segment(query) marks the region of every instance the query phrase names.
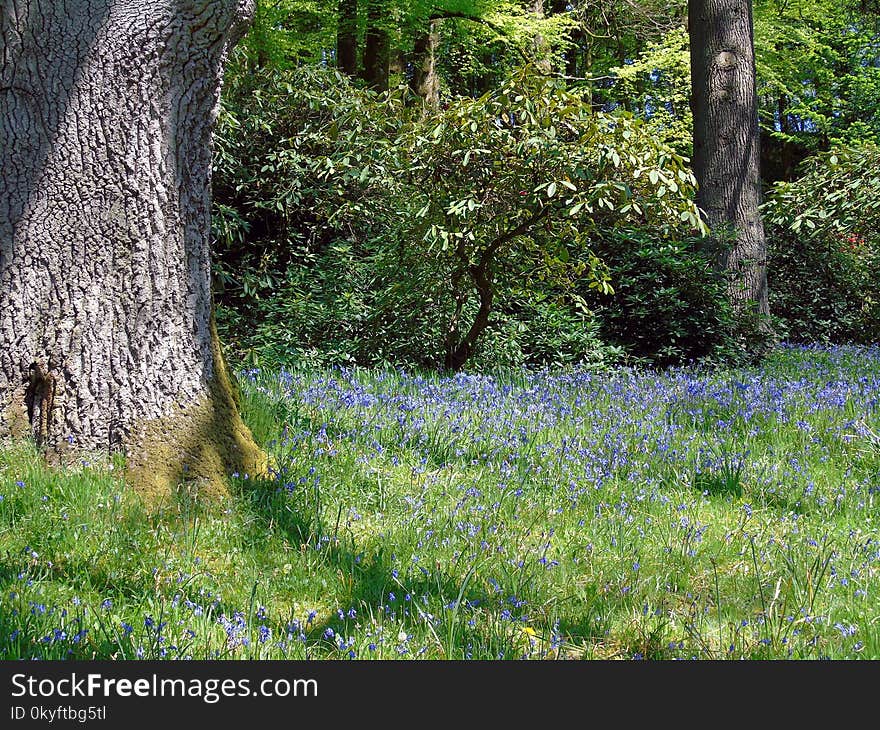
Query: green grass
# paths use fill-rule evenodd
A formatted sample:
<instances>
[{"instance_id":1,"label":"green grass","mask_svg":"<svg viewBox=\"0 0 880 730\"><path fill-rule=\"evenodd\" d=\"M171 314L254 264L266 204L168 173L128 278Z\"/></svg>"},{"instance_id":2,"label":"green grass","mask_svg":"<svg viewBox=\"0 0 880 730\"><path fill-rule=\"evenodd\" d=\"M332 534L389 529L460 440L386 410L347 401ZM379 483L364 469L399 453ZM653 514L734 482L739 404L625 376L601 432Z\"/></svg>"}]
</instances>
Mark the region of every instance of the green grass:
<instances>
[{"instance_id":1,"label":"green grass","mask_svg":"<svg viewBox=\"0 0 880 730\"><path fill-rule=\"evenodd\" d=\"M273 458L273 479L231 478L231 497L220 504L204 504L186 485L159 511L148 514L119 480L120 461L55 472L44 467L34 447L21 444L0 449L0 657L85 658L766 658L880 658L877 593L880 588L880 350L781 348L759 368L725 371L506 372L495 377L419 375L355 370L252 373L242 379L244 416Z\"/></svg>"}]
</instances>

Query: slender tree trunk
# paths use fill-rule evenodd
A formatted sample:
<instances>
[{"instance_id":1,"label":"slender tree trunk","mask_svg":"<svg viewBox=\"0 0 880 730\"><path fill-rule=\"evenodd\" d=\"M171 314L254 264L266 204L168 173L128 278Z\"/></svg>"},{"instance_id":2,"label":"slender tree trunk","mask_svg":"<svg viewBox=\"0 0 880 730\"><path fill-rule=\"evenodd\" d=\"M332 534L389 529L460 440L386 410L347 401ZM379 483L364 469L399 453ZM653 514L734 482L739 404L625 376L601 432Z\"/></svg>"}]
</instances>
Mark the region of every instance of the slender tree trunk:
<instances>
[{"instance_id":1,"label":"slender tree trunk","mask_svg":"<svg viewBox=\"0 0 880 730\"><path fill-rule=\"evenodd\" d=\"M477 341L488 326L494 302L494 288L489 262L482 261L477 265L469 267L468 271L479 298L479 308L470 327L464 337L458 342L457 317L460 313L461 306L457 308L455 327L450 333L449 344L444 365L446 369L456 372L460 370L475 351Z\"/></svg>"},{"instance_id":2,"label":"slender tree trunk","mask_svg":"<svg viewBox=\"0 0 880 730\"><path fill-rule=\"evenodd\" d=\"M428 31L417 36L414 46L413 55L413 74L410 81L410 88L413 93L421 98L426 109L435 110L439 107L439 79L436 68L436 54L439 43L439 20L432 20L430 24Z\"/></svg>"},{"instance_id":3,"label":"slender tree trunk","mask_svg":"<svg viewBox=\"0 0 880 730\"><path fill-rule=\"evenodd\" d=\"M353 76L357 74L357 53L358 47L357 34L358 5L357 0L339 0L339 12L337 36L337 66L348 75Z\"/></svg>"},{"instance_id":4,"label":"slender tree trunk","mask_svg":"<svg viewBox=\"0 0 880 730\"><path fill-rule=\"evenodd\" d=\"M50 457L63 458L84 452L125 452L131 480L149 495L164 495L183 478L191 477L214 490L223 491L223 477L233 470L261 471L266 462L238 415L212 323L209 256L211 152L223 64L227 51L243 32L252 9L251 0L5 0L0 7L0 438L33 436Z\"/></svg>"},{"instance_id":5,"label":"slender tree trunk","mask_svg":"<svg viewBox=\"0 0 880 730\"><path fill-rule=\"evenodd\" d=\"M552 70L552 62L550 56L550 48L544 36L538 31L534 37L533 41L535 52L536 62L536 66L542 73L550 73ZM542 21L545 17L544 4L543 0L531 0L531 13L538 19Z\"/></svg>"},{"instance_id":6,"label":"slender tree trunk","mask_svg":"<svg viewBox=\"0 0 880 730\"><path fill-rule=\"evenodd\" d=\"M362 78L373 88L378 91L386 91L389 87L390 63L390 40L386 24L388 20L387 16L388 8L386 0L369 0L367 26L363 56L363 67Z\"/></svg>"},{"instance_id":7,"label":"slender tree trunk","mask_svg":"<svg viewBox=\"0 0 880 730\"><path fill-rule=\"evenodd\" d=\"M793 152L793 144L788 138L782 142L781 149L781 180L790 181L794 178L794 168L795 162ZM788 97L782 93L778 98L778 112L780 120L780 131L788 136L791 131L789 122L788 105Z\"/></svg>"},{"instance_id":8,"label":"slender tree trunk","mask_svg":"<svg viewBox=\"0 0 880 730\"><path fill-rule=\"evenodd\" d=\"M456 298L456 308L447 334L446 343L447 347L444 366L448 370L459 371L473 353L478 340L488 326L494 303L495 293L493 266L497 252L505 245L520 236L524 236L550 212L550 205L536 211L528 218L512 229L501 234L485 247L475 264L469 264L470 259L465 250L463 244L459 244L456 254L461 266L453 278L453 287ZM466 271L479 298L479 307L470 328L463 338L459 339L459 323L464 303L468 297L461 291L459 284Z\"/></svg>"},{"instance_id":9,"label":"slender tree trunk","mask_svg":"<svg viewBox=\"0 0 880 730\"><path fill-rule=\"evenodd\" d=\"M694 170L699 186L697 203L706 213L716 247L719 264L731 276L730 299L737 309L752 307L762 314L768 314L765 236L758 207L761 201L759 136L751 0L690 0L688 5L692 74L692 104L694 120ZM724 241L727 230L732 240Z\"/></svg>"},{"instance_id":10,"label":"slender tree trunk","mask_svg":"<svg viewBox=\"0 0 880 730\"><path fill-rule=\"evenodd\" d=\"M258 73L269 66L272 60L269 55L268 48L270 43L267 33L267 27L265 7L265 0L255 0L253 16L250 28L250 38L252 45L256 45L256 52L250 63L251 73Z\"/></svg>"}]
</instances>

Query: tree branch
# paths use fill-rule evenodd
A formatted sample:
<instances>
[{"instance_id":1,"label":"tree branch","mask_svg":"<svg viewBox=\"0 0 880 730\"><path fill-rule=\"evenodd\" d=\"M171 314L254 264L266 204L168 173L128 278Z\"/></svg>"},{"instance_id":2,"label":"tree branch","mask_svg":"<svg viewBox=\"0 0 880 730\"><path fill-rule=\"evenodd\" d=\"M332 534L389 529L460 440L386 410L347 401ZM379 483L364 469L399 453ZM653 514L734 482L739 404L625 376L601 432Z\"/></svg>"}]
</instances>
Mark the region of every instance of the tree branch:
<instances>
[{"instance_id":1,"label":"tree branch","mask_svg":"<svg viewBox=\"0 0 880 730\"><path fill-rule=\"evenodd\" d=\"M503 234L497 238L488 246L480 257L479 266L483 267L488 263L500 247L514 238L525 233L544 217L549 212L551 205L546 205L541 208L526 220L521 223L513 229Z\"/></svg>"}]
</instances>

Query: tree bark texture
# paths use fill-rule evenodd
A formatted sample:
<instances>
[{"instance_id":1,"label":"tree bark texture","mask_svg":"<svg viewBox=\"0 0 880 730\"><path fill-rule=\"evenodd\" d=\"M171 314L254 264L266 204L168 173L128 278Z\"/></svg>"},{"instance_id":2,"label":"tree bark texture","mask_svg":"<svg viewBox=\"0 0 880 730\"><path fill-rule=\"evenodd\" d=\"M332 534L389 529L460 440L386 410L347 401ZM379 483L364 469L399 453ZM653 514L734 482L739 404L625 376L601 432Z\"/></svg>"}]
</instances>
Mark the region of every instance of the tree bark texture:
<instances>
[{"instance_id":1,"label":"tree bark texture","mask_svg":"<svg viewBox=\"0 0 880 730\"><path fill-rule=\"evenodd\" d=\"M362 65L362 78L374 89L381 92L387 91L389 87L390 65L390 40L387 26L389 9L386 0L368 0L367 26L364 45Z\"/></svg>"},{"instance_id":2,"label":"tree bark texture","mask_svg":"<svg viewBox=\"0 0 880 730\"><path fill-rule=\"evenodd\" d=\"M696 203L705 211L713 236L719 265L731 276L730 300L737 309L753 308L761 314L768 314L765 235L758 207L761 201L759 128L756 90L752 11L750 0L688 0L692 75L692 105L694 120L694 170L699 186Z\"/></svg>"},{"instance_id":3,"label":"tree bark texture","mask_svg":"<svg viewBox=\"0 0 880 730\"><path fill-rule=\"evenodd\" d=\"M414 45L413 54L413 72L410 84L411 91L423 100L424 105L427 110L437 110L439 106L439 78L436 67L436 56L439 43L439 30L440 20L431 20L427 31L417 35Z\"/></svg>"},{"instance_id":4,"label":"tree bark texture","mask_svg":"<svg viewBox=\"0 0 880 730\"><path fill-rule=\"evenodd\" d=\"M550 56L550 49L544 36L538 31L533 40L535 56L536 56L536 66L541 73L549 74L552 70L552 62ZM539 21L545 18L544 4L543 0L531 0L531 12Z\"/></svg>"},{"instance_id":5,"label":"tree bark texture","mask_svg":"<svg viewBox=\"0 0 880 730\"><path fill-rule=\"evenodd\" d=\"M358 5L357 0L339 0L338 11L337 40L337 67L350 76L356 75L357 71L358 29L357 25L358 17Z\"/></svg>"},{"instance_id":6,"label":"tree bark texture","mask_svg":"<svg viewBox=\"0 0 880 730\"><path fill-rule=\"evenodd\" d=\"M51 457L68 453L124 451L131 479L149 493L165 492L182 478L193 477L218 490L231 469L261 471L265 460L238 416L212 323L210 284L210 179L213 130L226 52L247 27L253 0L4 0L0 6L0 438L32 435Z\"/></svg>"},{"instance_id":7,"label":"tree bark texture","mask_svg":"<svg viewBox=\"0 0 880 730\"><path fill-rule=\"evenodd\" d=\"M459 339L460 335L458 328L459 319L466 296L457 295L457 304L454 318L447 336L447 348L444 364L446 370L456 372L460 371L476 350L477 341L489 325L490 317L492 312L495 292L489 262L482 261L477 265L468 267L468 274L478 295L479 307L468 331L463 338Z\"/></svg>"}]
</instances>

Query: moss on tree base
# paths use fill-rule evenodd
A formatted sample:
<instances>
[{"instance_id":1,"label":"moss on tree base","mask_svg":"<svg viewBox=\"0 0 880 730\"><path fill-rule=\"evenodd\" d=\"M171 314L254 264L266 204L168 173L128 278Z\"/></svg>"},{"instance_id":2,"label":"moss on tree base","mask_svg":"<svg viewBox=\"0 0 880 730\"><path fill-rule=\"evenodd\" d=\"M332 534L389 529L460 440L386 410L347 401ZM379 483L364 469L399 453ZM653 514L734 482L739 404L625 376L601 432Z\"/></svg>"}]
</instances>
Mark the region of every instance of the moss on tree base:
<instances>
[{"instance_id":1,"label":"moss on tree base","mask_svg":"<svg viewBox=\"0 0 880 730\"><path fill-rule=\"evenodd\" d=\"M202 498L215 499L228 494L227 481L233 473L261 476L268 472L267 454L257 445L239 413L236 394L221 351L217 334L212 320L212 346L215 374L207 393L200 401L180 408L179 412L140 425L133 432L126 447L126 481L151 505L169 499L180 484L186 483L195 487Z\"/></svg>"},{"instance_id":2,"label":"moss on tree base","mask_svg":"<svg viewBox=\"0 0 880 730\"><path fill-rule=\"evenodd\" d=\"M176 411L157 419L139 423L135 414L127 437L121 445L125 457L126 481L150 506L155 507L172 499L181 484L202 499L212 500L228 494L228 479L234 473L263 476L268 472L268 458L258 445L239 414L237 392L225 364L213 320L211 326L211 351L214 375L199 399L194 402L180 404ZM38 444L27 408L25 387L21 386L13 392L6 408L0 407L0 441L35 441L48 466L63 468L78 463L99 463L111 456L105 449L83 450L74 439L56 437L46 444Z\"/></svg>"},{"instance_id":3,"label":"moss on tree base","mask_svg":"<svg viewBox=\"0 0 880 730\"><path fill-rule=\"evenodd\" d=\"M212 387L212 392L201 401L181 409L179 413L152 421L139 427L126 448L126 481L151 504L169 498L180 483L192 483L203 497L214 498L228 494L227 481L230 475L236 472L253 476L267 473L267 459L234 409L229 406L226 393L217 392L218 388Z\"/></svg>"}]
</instances>

